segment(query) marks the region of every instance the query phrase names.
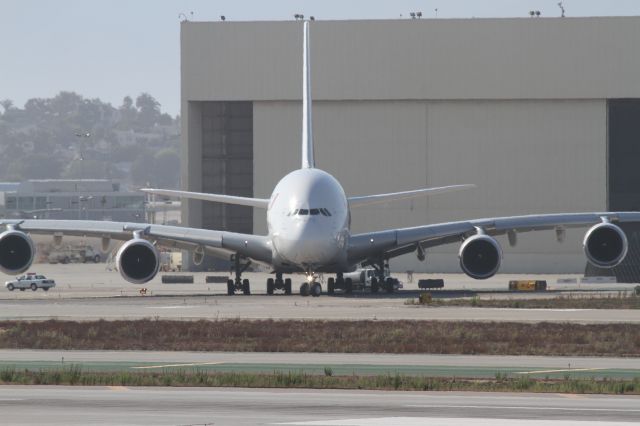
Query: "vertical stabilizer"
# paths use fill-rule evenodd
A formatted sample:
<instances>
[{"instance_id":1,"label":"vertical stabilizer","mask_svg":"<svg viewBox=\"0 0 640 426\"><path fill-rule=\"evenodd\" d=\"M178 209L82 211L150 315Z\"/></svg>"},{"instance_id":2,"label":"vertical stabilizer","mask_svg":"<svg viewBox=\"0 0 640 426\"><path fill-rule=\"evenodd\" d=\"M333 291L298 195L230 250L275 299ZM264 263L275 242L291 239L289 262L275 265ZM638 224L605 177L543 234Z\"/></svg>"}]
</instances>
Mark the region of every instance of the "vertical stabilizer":
<instances>
[{"instance_id":1,"label":"vertical stabilizer","mask_svg":"<svg viewBox=\"0 0 640 426\"><path fill-rule=\"evenodd\" d=\"M315 168L312 124L312 106L310 78L309 43L309 22L305 20L303 28L303 112L302 135L302 168Z\"/></svg>"}]
</instances>

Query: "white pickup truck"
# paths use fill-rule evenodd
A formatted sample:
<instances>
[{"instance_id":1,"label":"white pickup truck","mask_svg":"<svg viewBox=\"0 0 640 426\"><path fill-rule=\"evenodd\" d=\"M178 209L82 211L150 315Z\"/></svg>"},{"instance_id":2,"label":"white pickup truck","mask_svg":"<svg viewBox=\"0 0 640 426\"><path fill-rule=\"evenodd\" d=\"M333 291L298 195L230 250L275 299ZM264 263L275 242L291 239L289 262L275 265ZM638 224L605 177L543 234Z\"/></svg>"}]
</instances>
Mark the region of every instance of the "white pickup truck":
<instances>
[{"instance_id":1,"label":"white pickup truck","mask_svg":"<svg viewBox=\"0 0 640 426\"><path fill-rule=\"evenodd\" d=\"M28 273L28 274L18 277L14 280L5 282L5 287L10 291L17 289L24 291L28 289L35 291L39 288L44 289L42 290L47 291L56 285L54 280L48 279L44 276L33 273Z\"/></svg>"}]
</instances>

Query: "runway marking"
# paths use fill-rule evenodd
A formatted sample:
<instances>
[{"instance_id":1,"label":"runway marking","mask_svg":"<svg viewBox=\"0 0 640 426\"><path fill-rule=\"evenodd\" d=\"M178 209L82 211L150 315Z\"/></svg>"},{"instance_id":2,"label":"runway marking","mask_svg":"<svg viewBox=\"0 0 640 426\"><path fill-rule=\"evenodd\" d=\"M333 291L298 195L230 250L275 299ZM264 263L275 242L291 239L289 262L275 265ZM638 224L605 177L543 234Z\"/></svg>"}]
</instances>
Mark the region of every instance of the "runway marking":
<instances>
[{"instance_id":1,"label":"runway marking","mask_svg":"<svg viewBox=\"0 0 640 426\"><path fill-rule=\"evenodd\" d=\"M551 373L570 372L578 372L591 371L595 371L608 370L605 368L576 368L572 369L566 369L544 370L532 371L518 372L514 373L517 374L530 375L535 374Z\"/></svg>"},{"instance_id":2,"label":"runway marking","mask_svg":"<svg viewBox=\"0 0 640 426\"><path fill-rule=\"evenodd\" d=\"M25 399L21 398L0 398L0 402L7 401L22 401Z\"/></svg>"},{"instance_id":3,"label":"runway marking","mask_svg":"<svg viewBox=\"0 0 640 426\"><path fill-rule=\"evenodd\" d=\"M412 408L461 408L484 409L524 410L539 411L559 411L582 412L586 411L593 412L620 412L625 413L636 412L640 412L640 409L620 409L610 408L612 409L604 408L580 408L558 407L550 407L546 406L542 407L522 406L505 406L483 405L429 405L425 404L421 405L418 404L414 405L405 405L405 407Z\"/></svg>"},{"instance_id":4,"label":"runway marking","mask_svg":"<svg viewBox=\"0 0 640 426\"><path fill-rule=\"evenodd\" d=\"M190 309L195 308L198 306L190 305L177 305L173 306L147 306L144 308L149 309Z\"/></svg>"},{"instance_id":5,"label":"runway marking","mask_svg":"<svg viewBox=\"0 0 640 426\"><path fill-rule=\"evenodd\" d=\"M475 426L513 426L515 425L526 426L617 426L630 423L620 422L597 421L557 420L539 420L535 419L531 420L509 419L477 418L449 418L427 417L384 417L382 418L370 418L348 419L276 423L282 425L319 426L422 426L426 424L430 426L467 426L472 423Z\"/></svg>"},{"instance_id":6,"label":"runway marking","mask_svg":"<svg viewBox=\"0 0 640 426\"><path fill-rule=\"evenodd\" d=\"M199 363L191 363L169 364L162 365L144 366L140 366L130 367L133 369L150 369L159 368L178 367L191 366L212 365L216 365L225 364L222 362L203 362Z\"/></svg>"}]
</instances>

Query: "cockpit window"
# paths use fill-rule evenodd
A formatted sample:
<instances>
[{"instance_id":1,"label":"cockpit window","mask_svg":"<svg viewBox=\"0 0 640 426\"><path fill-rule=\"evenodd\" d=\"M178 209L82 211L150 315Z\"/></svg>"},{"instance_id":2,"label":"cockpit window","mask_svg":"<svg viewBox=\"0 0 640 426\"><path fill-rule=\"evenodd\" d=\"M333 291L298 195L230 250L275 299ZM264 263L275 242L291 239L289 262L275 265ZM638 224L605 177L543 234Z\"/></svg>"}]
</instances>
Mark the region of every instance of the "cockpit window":
<instances>
[{"instance_id":1,"label":"cockpit window","mask_svg":"<svg viewBox=\"0 0 640 426\"><path fill-rule=\"evenodd\" d=\"M292 211L287 214L287 216L295 216L297 215L302 216L311 215L315 216L318 215L322 215L328 217L332 216L332 214L325 208L313 208L309 209L297 209Z\"/></svg>"}]
</instances>

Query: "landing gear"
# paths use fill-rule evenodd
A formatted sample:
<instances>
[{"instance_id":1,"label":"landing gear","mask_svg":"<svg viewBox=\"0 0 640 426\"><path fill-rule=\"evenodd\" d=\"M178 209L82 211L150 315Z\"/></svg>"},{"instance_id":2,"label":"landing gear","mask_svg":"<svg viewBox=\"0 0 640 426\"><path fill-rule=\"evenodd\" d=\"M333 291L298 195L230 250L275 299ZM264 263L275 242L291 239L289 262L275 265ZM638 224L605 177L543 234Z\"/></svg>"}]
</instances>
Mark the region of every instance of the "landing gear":
<instances>
[{"instance_id":1,"label":"landing gear","mask_svg":"<svg viewBox=\"0 0 640 426\"><path fill-rule=\"evenodd\" d=\"M291 279L282 279L282 273L276 273L276 279L270 278L267 279L267 295L273 295L275 290L283 290L285 294L290 295L291 293Z\"/></svg>"},{"instance_id":2,"label":"landing gear","mask_svg":"<svg viewBox=\"0 0 640 426\"><path fill-rule=\"evenodd\" d=\"M316 282L315 282L311 284L310 292L313 297L318 297L320 296L322 292L322 288L320 283Z\"/></svg>"},{"instance_id":3,"label":"landing gear","mask_svg":"<svg viewBox=\"0 0 640 426\"><path fill-rule=\"evenodd\" d=\"M353 289L352 279L348 278L344 278L342 273L337 273L336 278L328 278L327 282L328 284L328 294L335 294L335 290L339 289L343 290L346 294L351 294Z\"/></svg>"},{"instance_id":4,"label":"landing gear","mask_svg":"<svg viewBox=\"0 0 640 426\"><path fill-rule=\"evenodd\" d=\"M300 287L300 293L302 296L306 296L310 295L314 297L319 297L322 293L322 287L320 283L316 280L317 276L312 273L307 273L307 282L303 283Z\"/></svg>"},{"instance_id":5,"label":"landing gear","mask_svg":"<svg viewBox=\"0 0 640 426\"><path fill-rule=\"evenodd\" d=\"M300 295L305 297L309 295L310 291L310 288L309 283L305 282L300 287Z\"/></svg>"},{"instance_id":6,"label":"landing gear","mask_svg":"<svg viewBox=\"0 0 640 426\"><path fill-rule=\"evenodd\" d=\"M227 295L234 295L236 291L242 291L244 295L251 295L250 287L250 283L248 279L242 279L241 276L249 267L251 265L251 261L237 254L235 254L230 256L230 261L232 262L233 268L232 272L235 274L235 279L229 279L227 282Z\"/></svg>"}]
</instances>

